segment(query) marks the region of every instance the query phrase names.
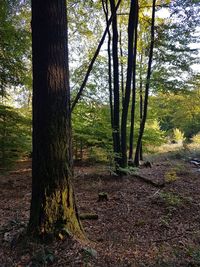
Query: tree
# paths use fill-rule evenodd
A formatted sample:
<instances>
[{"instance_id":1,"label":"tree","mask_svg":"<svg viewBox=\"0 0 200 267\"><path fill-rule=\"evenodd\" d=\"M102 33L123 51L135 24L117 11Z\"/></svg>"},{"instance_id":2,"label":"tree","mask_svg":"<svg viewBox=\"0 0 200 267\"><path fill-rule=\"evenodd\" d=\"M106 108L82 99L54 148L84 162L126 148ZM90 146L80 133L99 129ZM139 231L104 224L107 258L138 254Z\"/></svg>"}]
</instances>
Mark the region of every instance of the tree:
<instances>
[{"instance_id":1,"label":"tree","mask_svg":"<svg viewBox=\"0 0 200 267\"><path fill-rule=\"evenodd\" d=\"M130 130L129 149L129 160L132 160L133 158L133 153L134 135L135 117L135 112L136 94L136 66L137 52L137 48L138 30L137 32L138 24L138 12L139 14L138 5L138 0L136 0L136 4L135 19L135 23L134 28L135 26L134 39L134 43L133 62L133 75L132 93L132 97L131 116L131 125Z\"/></svg>"},{"instance_id":2,"label":"tree","mask_svg":"<svg viewBox=\"0 0 200 267\"><path fill-rule=\"evenodd\" d=\"M113 141L115 160L116 164L119 165L120 163L119 158L120 160L120 155L119 155L121 150L120 143L120 135L119 131L120 119L120 103L119 82L119 68L118 47L118 37L117 20L117 16L114 16L116 8L115 7L115 2L114 0L110 0L110 5L111 13L113 17L112 24L112 31L113 35L112 42L112 50L113 70L113 102L114 100L113 107Z\"/></svg>"},{"instance_id":3,"label":"tree","mask_svg":"<svg viewBox=\"0 0 200 267\"><path fill-rule=\"evenodd\" d=\"M135 49L134 48L134 33L136 28L137 18L137 5L136 1L131 1L129 17L128 28L128 49L127 70L127 75L126 82L125 95L123 105L122 113L121 130L121 150L122 154L121 161L121 166L126 168L127 164L127 125L128 111L130 99L131 91L131 86L133 74L133 68L135 59L134 56L134 52L136 53Z\"/></svg>"},{"instance_id":4,"label":"tree","mask_svg":"<svg viewBox=\"0 0 200 267\"><path fill-rule=\"evenodd\" d=\"M1 35L0 42L0 95L2 99L9 94L9 86L27 85L26 84L28 78L29 70L30 69L27 63L30 55L30 33L28 21L29 19L28 4L23 1L13 1L1 0L0 17L0 37Z\"/></svg>"},{"instance_id":5,"label":"tree","mask_svg":"<svg viewBox=\"0 0 200 267\"><path fill-rule=\"evenodd\" d=\"M151 40L149 52L148 68L147 73L146 83L145 90L144 107L143 114L141 122L139 134L136 149L134 162L135 166L139 166L139 162L141 145L143 135L145 127L145 125L147 117L148 102L149 92L150 82L151 72L151 68L153 57L154 40L154 36L155 18L155 12L156 0L153 0L152 13L151 33Z\"/></svg>"},{"instance_id":6,"label":"tree","mask_svg":"<svg viewBox=\"0 0 200 267\"><path fill-rule=\"evenodd\" d=\"M73 174L71 146L71 128L69 79L67 35L66 0L62 0L46 1L32 0L32 26L33 80L33 151L32 174L32 195L29 226L29 233L37 236L40 235L46 236L59 234L63 231L70 233L79 237L83 237L83 231L78 216L71 180Z\"/></svg>"}]
</instances>

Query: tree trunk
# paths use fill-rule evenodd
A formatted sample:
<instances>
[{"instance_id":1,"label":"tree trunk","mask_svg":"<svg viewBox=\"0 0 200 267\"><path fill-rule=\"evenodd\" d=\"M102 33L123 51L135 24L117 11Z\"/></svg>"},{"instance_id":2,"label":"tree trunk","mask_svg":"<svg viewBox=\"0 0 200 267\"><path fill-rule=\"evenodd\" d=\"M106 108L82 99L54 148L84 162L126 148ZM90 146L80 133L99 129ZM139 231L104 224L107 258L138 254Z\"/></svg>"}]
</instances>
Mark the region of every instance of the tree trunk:
<instances>
[{"instance_id":1,"label":"tree trunk","mask_svg":"<svg viewBox=\"0 0 200 267\"><path fill-rule=\"evenodd\" d=\"M112 42L113 60L113 78L114 82L113 95L114 99L113 110L113 134L114 148L114 152L116 167L119 165L120 159L120 140L119 125L120 121L119 120L120 108L119 87L119 69L118 48L118 38L117 21L117 17L113 15L116 13L115 0L110 0L111 13L113 17L112 24L113 38Z\"/></svg>"},{"instance_id":2,"label":"tree trunk","mask_svg":"<svg viewBox=\"0 0 200 267\"><path fill-rule=\"evenodd\" d=\"M147 115L148 103L149 89L150 85L151 69L152 62L153 56L154 38L154 34L155 16L155 10L156 0L153 0L152 13L151 33L151 40L149 53L149 57L147 74L145 91L144 106L144 110L140 128L138 140L136 149L134 162L135 166L139 166L140 152L142 140L143 135L146 121Z\"/></svg>"},{"instance_id":3,"label":"tree trunk","mask_svg":"<svg viewBox=\"0 0 200 267\"><path fill-rule=\"evenodd\" d=\"M130 100L131 86L132 77L133 65L133 49L134 33L134 29L136 18L136 4L134 0L131 0L130 13L129 13L128 34L128 54L127 71L127 75L125 93L125 94L122 113L121 130L121 154L122 152L121 161L121 167L126 167L127 165L127 121L129 104Z\"/></svg>"},{"instance_id":4,"label":"tree trunk","mask_svg":"<svg viewBox=\"0 0 200 267\"><path fill-rule=\"evenodd\" d=\"M138 18L138 0L136 0L136 11L135 28L134 45L134 50L133 67L133 76L132 99L131 116L131 121L130 136L129 145L130 143L129 150L129 159L132 160L133 158L133 153L134 135L135 115L135 111L136 93L136 67L137 49L137 36Z\"/></svg>"},{"instance_id":5,"label":"tree trunk","mask_svg":"<svg viewBox=\"0 0 200 267\"><path fill-rule=\"evenodd\" d=\"M123 108L124 100L124 73L123 60L123 56L122 41L122 35L121 22L120 25L120 32L119 37L120 53L120 63L121 69L120 67L121 71L121 86L122 102L122 106Z\"/></svg>"},{"instance_id":6,"label":"tree trunk","mask_svg":"<svg viewBox=\"0 0 200 267\"><path fill-rule=\"evenodd\" d=\"M69 86L68 54L67 35L66 0L44 1L32 0L32 37L33 69L33 151L32 174L32 195L29 226L28 229L30 234L38 236L56 235L64 231L78 237L83 237L82 227L79 221L72 185L70 180L73 174L71 143L70 93Z\"/></svg>"},{"instance_id":7,"label":"tree trunk","mask_svg":"<svg viewBox=\"0 0 200 267\"><path fill-rule=\"evenodd\" d=\"M113 124L113 99L112 82L112 74L111 57L111 35L109 27L108 29L108 41L107 45L108 59L108 76L109 94L109 99L110 109L111 125L112 131L113 143L113 147L114 147ZM108 5L108 0L105 1L105 4L104 1L105 0L102 0L102 4L106 20L106 24L108 28L108 18L109 14Z\"/></svg>"},{"instance_id":8,"label":"tree trunk","mask_svg":"<svg viewBox=\"0 0 200 267\"><path fill-rule=\"evenodd\" d=\"M6 142L7 136L6 132L7 134L6 125L6 108L5 110L1 117L2 121L2 130L1 134L2 134L0 141L1 141L1 154L0 154L2 159L0 163L0 167L2 166L4 169L6 166Z\"/></svg>"},{"instance_id":9,"label":"tree trunk","mask_svg":"<svg viewBox=\"0 0 200 267\"><path fill-rule=\"evenodd\" d=\"M141 51L140 64L140 91L139 93L140 97L139 95L140 100L139 105L140 103L140 128L141 126L143 115L143 87L142 72L143 56L143 51ZM140 153L139 158L141 160L143 160L143 155L142 142L141 140L140 150L139 155Z\"/></svg>"}]
</instances>

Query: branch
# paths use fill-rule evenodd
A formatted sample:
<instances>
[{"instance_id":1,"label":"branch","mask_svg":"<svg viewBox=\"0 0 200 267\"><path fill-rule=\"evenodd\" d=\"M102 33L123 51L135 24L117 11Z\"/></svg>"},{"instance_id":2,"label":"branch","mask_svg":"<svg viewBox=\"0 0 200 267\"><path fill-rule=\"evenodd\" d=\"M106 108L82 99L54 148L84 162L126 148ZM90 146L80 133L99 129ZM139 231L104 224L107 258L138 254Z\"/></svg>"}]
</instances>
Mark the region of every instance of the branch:
<instances>
[{"instance_id":1,"label":"branch","mask_svg":"<svg viewBox=\"0 0 200 267\"><path fill-rule=\"evenodd\" d=\"M166 185L165 184L164 182L160 182L160 184L158 181L158 183L151 180L145 177L134 173L133 176L134 177L146 183L158 188L162 188Z\"/></svg>"},{"instance_id":2,"label":"branch","mask_svg":"<svg viewBox=\"0 0 200 267\"><path fill-rule=\"evenodd\" d=\"M109 29L109 27L113 19L113 18L116 14L118 8L120 4L121 0L119 0L116 6L115 12L110 18L108 21L108 23L101 39L94 55L90 63L84 79L82 84L77 95L74 100L71 106L71 113L78 102L82 94L84 88L86 84L92 69L96 59L100 51L101 47L103 44L107 33Z\"/></svg>"}]
</instances>

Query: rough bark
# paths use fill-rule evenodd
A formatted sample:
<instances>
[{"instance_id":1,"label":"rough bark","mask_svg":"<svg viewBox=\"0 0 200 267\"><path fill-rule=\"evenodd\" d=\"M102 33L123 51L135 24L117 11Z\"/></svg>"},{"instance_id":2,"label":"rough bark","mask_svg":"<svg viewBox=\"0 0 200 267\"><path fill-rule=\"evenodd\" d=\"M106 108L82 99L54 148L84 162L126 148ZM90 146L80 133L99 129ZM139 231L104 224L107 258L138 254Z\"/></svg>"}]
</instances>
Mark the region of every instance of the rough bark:
<instances>
[{"instance_id":1,"label":"rough bark","mask_svg":"<svg viewBox=\"0 0 200 267\"><path fill-rule=\"evenodd\" d=\"M62 0L46 1L32 0L32 26L33 80L33 149L32 172L32 195L29 226L28 229L30 234L38 236L57 235L61 231L65 231L77 237L83 237L82 227L79 220L72 186L70 180L73 174L71 143L70 93L69 86L67 37L66 1Z\"/></svg>"},{"instance_id":2,"label":"rough bark","mask_svg":"<svg viewBox=\"0 0 200 267\"><path fill-rule=\"evenodd\" d=\"M147 74L145 90L144 107L143 115L141 123L137 145L136 149L134 162L135 166L138 166L139 164L140 154L141 144L145 126L147 115L148 105L148 101L150 82L151 72L151 68L153 57L154 39L154 34L155 16L155 10L156 0L153 0L152 13L151 33L151 40L149 53L149 57Z\"/></svg>"}]
</instances>

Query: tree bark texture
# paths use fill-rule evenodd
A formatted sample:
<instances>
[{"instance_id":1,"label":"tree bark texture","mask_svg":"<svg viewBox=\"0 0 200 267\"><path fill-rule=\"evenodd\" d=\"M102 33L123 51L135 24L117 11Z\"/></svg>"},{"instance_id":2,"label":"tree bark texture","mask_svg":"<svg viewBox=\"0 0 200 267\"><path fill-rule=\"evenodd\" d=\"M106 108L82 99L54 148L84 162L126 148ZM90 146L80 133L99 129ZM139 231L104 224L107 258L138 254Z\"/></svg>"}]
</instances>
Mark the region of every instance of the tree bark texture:
<instances>
[{"instance_id":1,"label":"tree bark texture","mask_svg":"<svg viewBox=\"0 0 200 267\"><path fill-rule=\"evenodd\" d=\"M33 75L33 151L32 174L32 195L29 226L29 233L36 235L54 235L64 230L69 233L78 237L83 237L82 227L79 221L73 190L70 179L73 175L71 140L70 96L69 83L68 56L67 24L66 11L66 0L46 0L42 1L38 0L32 0L32 31Z\"/></svg>"}]
</instances>

